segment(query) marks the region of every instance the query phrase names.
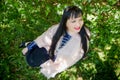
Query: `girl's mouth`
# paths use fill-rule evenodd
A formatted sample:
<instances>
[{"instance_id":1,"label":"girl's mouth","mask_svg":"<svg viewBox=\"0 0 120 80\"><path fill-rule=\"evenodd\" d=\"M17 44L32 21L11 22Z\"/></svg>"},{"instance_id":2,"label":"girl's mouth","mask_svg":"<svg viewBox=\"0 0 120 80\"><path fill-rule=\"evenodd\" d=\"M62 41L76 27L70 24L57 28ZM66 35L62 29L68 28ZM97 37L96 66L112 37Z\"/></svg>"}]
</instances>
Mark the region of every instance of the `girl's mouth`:
<instances>
[{"instance_id":1,"label":"girl's mouth","mask_svg":"<svg viewBox=\"0 0 120 80\"><path fill-rule=\"evenodd\" d=\"M80 27L74 27L75 30L80 30Z\"/></svg>"}]
</instances>

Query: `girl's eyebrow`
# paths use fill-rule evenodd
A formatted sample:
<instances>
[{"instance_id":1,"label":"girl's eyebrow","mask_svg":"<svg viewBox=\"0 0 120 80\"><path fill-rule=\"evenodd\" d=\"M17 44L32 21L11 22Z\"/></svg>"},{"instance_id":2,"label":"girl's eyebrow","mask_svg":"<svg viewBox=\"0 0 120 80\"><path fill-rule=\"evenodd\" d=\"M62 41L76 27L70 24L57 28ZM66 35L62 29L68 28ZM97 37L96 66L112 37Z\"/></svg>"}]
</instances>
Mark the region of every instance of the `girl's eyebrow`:
<instances>
[{"instance_id":1,"label":"girl's eyebrow","mask_svg":"<svg viewBox=\"0 0 120 80\"><path fill-rule=\"evenodd\" d=\"M84 19L81 17L79 17L79 19Z\"/></svg>"},{"instance_id":2,"label":"girl's eyebrow","mask_svg":"<svg viewBox=\"0 0 120 80\"><path fill-rule=\"evenodd\" d=\"M81 20L83 20L83 18L78 19Z\"/></svg>"},{"instance_id":3,"label":"girl's eyebrow","mask_svg":"<svg viewBox=\"0 0 120 80\"><path fill-rule=\"evenodd\" d=\"M71 18L72 19L69 19L73 21L77 19L75 18ZM83 18L79 18L78 20L83 20Z\"/></svg>"}]
</instances>

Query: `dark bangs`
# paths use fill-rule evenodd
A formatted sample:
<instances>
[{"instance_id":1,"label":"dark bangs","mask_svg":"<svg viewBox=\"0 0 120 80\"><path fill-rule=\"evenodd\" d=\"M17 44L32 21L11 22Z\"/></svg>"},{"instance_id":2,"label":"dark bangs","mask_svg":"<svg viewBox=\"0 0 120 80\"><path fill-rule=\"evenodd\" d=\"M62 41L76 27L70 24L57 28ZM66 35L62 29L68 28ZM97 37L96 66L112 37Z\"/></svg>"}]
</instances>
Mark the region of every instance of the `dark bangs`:
<instances>
[{"instance_id":1,"label":"dark bangs","mask_svg":"<svg viewBox=\"0 0 120 80\"><path fill-rule=\"evenodd\" d=\"M66 15L65 15L67 19L71 18L75 18L79 17L83 15L83 13L81 9L75 6L71 6L67 8L66 9L65 11Z\"/></svg>"}]
</instances>

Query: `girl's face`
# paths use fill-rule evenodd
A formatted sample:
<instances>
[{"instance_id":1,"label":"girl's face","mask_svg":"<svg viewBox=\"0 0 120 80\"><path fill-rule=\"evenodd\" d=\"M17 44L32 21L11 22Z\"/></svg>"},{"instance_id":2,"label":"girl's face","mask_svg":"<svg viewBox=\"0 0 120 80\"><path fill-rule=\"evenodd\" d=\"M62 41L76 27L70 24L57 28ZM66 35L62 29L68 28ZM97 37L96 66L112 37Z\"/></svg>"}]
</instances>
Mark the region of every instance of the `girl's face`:
<instances>
[{"instance_id":1,"label":"girl's face","mask_svg":"<svg viewBox=\"0 0 120 80\"><path fill-rule=\"evenodd\" d=\"M81 30L81 26L82 27L84 22L83 21L82 16L75 18L74 17L70 17L67 21L66 23L67 31L69 34L73 34L77 33Z\"/></svg>"}]
</instances>

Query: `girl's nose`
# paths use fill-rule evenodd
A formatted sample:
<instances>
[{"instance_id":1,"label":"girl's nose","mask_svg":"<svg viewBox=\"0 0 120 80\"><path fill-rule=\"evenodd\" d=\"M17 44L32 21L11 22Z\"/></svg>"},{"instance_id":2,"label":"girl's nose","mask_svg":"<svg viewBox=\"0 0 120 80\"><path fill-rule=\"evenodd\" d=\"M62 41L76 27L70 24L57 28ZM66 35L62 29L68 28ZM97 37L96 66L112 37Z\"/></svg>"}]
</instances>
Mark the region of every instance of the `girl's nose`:
<instances>
[{"instance_id":1,"label":"girl's nose","mask_svg":"<svg viewBox=\"0 0 120 80\"><path fill-rule=\"evenodd\" d=\"M79 27L80 25L79 21L78 23L77 21L76 26Z\"/></svg>"}]
</instances>

